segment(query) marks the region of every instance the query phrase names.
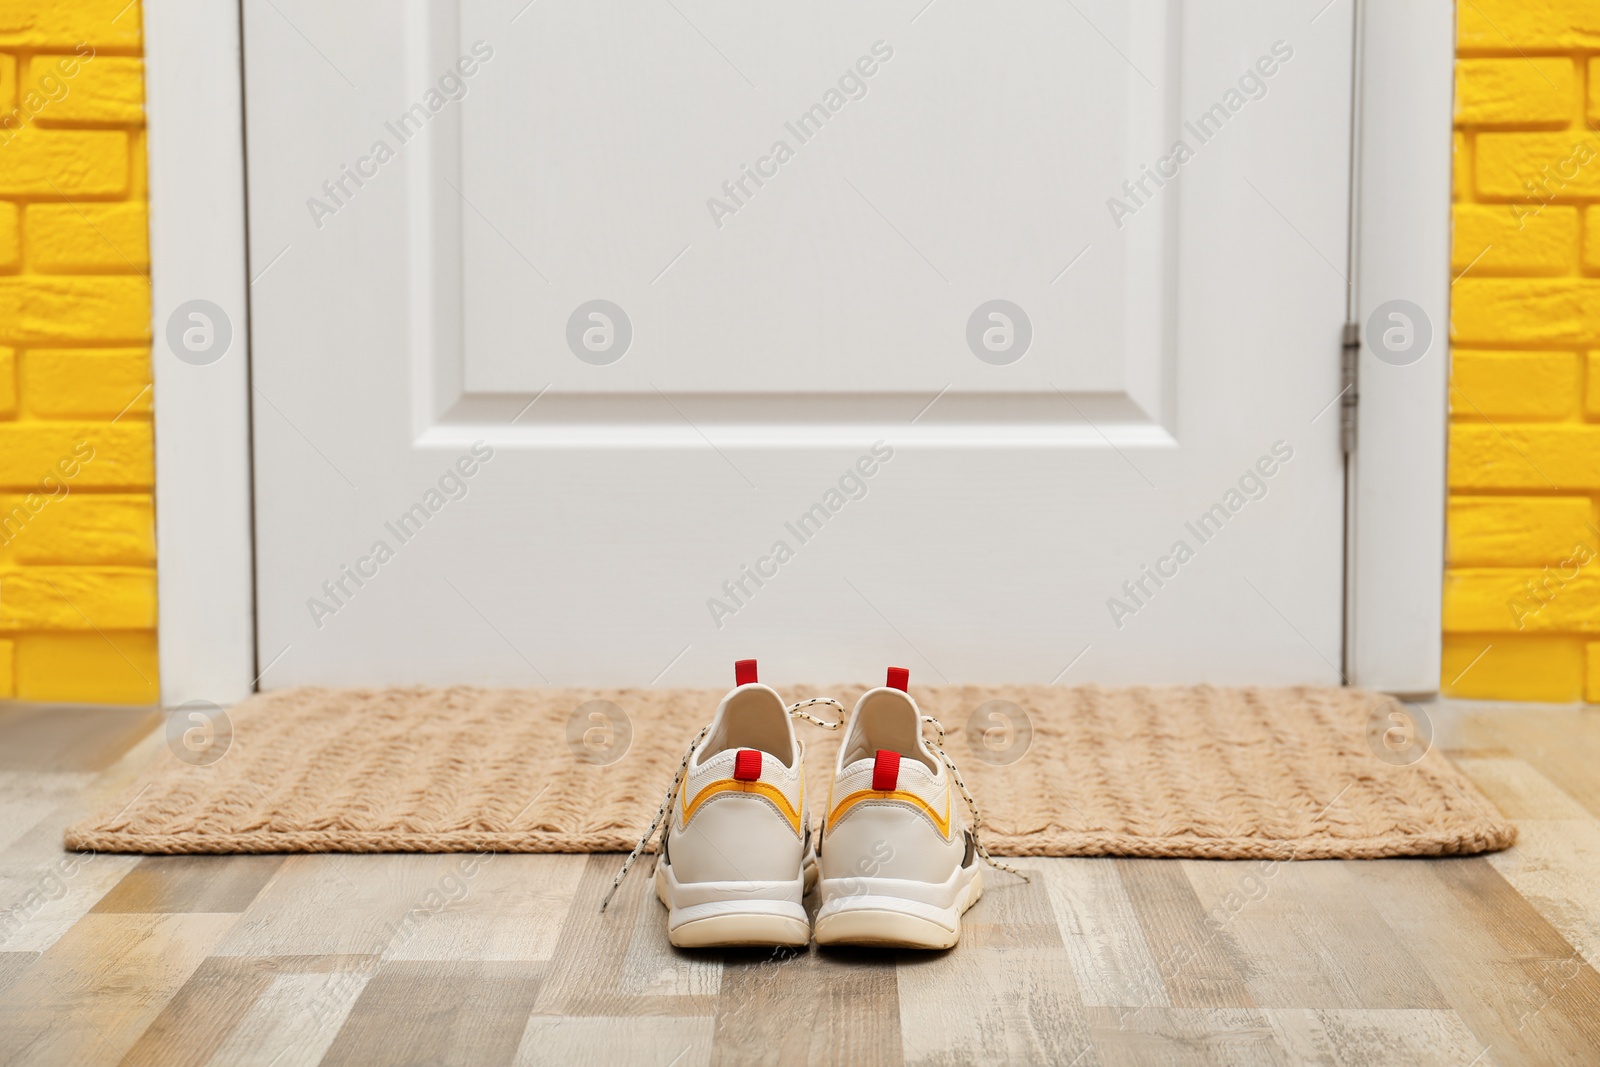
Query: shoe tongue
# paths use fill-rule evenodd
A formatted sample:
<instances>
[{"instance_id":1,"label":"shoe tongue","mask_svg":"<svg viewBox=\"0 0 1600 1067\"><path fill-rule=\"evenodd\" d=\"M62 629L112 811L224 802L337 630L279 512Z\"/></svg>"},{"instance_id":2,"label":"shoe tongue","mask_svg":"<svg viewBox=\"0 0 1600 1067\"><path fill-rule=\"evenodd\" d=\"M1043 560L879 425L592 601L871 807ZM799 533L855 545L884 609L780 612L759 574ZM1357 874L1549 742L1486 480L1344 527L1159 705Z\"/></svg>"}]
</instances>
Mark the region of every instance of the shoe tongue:
<instances>
[{"instance_id":1,"label":"shoe tongue","mask_svg":"<svg viewBox=\"0 0 1600 1067\"><path fill-rule=\"evenodd\" d=\"M865 788L870 779L870 787L877 790L893 790L902 788L907 781L932 781L935 775L914 755L905 755L889 750L878 750L873 756L851 761L840 774L856 783L856 787Z\"/></svg>"},{"instance_id":2,"label":"shoe tongue","mask_svg":"<svg viewBox=\"0 0 1600 1067\"><path fill-rule=\"evenodd\" d=\"M709 755L699 762L698 771L702 773L710 771L740 781L759 781L767 771L779 772L786 769L782 761L773 753L748 747L742 748L728 748Z\"/></svg>"}]
</instances>

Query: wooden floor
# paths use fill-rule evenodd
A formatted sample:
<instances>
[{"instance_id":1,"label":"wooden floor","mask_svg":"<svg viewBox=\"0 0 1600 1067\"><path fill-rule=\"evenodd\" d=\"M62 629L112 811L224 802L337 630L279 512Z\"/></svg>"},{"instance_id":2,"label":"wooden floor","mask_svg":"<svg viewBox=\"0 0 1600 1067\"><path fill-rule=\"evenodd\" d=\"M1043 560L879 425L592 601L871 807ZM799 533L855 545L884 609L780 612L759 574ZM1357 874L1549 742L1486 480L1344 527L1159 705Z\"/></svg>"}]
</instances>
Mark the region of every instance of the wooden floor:
<instances>
[{"instance_id":1,"label":"wooden floor","mask_svg":"<svg viewBox=\"0 0 1600 1067\"><path fill-rule=\"evenodd\" d=\"M0 1064L567 1064L950 1063L1598 1063L1600 1051L1600 710L1434 706L1436 739L1520 827L1520 845L1503 854L1465 859L1279 863L1085 859L1030 860L1031 884L994 872L956 950L928 955L857 951L683 953L670 948L644 865L604 917L595 911L617 856L322 855L152 858L62 853L61 829L125 788L163 744L152 712L0 705Z\"/></svg>"}]
</instances>

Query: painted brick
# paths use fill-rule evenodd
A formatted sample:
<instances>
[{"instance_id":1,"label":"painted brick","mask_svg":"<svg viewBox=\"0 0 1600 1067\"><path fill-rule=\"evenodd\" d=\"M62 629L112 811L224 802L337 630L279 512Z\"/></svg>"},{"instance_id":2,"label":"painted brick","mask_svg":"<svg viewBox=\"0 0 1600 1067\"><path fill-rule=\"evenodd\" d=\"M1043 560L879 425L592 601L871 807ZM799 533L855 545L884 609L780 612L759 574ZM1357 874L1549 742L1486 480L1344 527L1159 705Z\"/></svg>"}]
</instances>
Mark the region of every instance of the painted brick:
<instances>
[{"instance_id":1,"label":"painted brick","mask_svg":"<svg viewBox=\"0 0 1600 1067\"><path fill-rule=\"evenodd\" d=\"M1596 561L1594 537L1581 550L1554 564L1539 568L1464 568L1447 570L1444 583L1443 616L1445 633L1497 633L1600 632L1600 562Z\"/></svg>"},{"instance_id":2,"label":"painted brick","mask_svg":"<svg viewBox=\"0 0 1600 1067\"><path fill-rule=\"evenodd\" d=\"M22 47L33 48L74 48L82 41L97 47L136 48L142 45L142 13L140 4L121 0L0 0L0 48Z\"/></svg>"},{"instance_id":3,"label":"painted brick","mask_svg":"<svg viewBox=\"0 0 1600 1067\"><path fill-rule=\"evenodd\" d=\"M1592 418L1600 418L1600 352L1591 352L1586 354L1585 397L1585 413Z\"/></svg>"},{"instance_id":4,"label":"painted brick","mask_svg":"<svg viewBox=\"0 0 1600 1067\"><path fill-rule=\"evenodd\" d=\"M1585 209L1584 216L1584 233L1582 245L1582 264L1584 269L1591 272L1600 272L1600 210L1592 206Z\"/></svg>"},{"instance_id":5,"label":"painted brick","mask_svg":"<svg viewBox=\"0 0 1600 1067\"><path fill-rule=\"evenodd\" d=\"M1593 704L1600 703L1600 642L1590 642L1585 649L1585 687L1583 699L1588 703Z\"/></svg>"},{"instance_id":6,"label":"painted brick","mask_svg":"<svg viewBox=\"0 0 1600 1067\"><path fill-rule=\"evenodd\" d=\"M0 346L0 418L13 418L17 411L18 403L15 349Z\"/></svg>"},{"instance_id":7,"label":"painted brick","mask_svg":"<svg viewBox=\"0 0 1600 1067\"><path fill-rule=\"evenodd\" d=\"M46 124L67 123L142 123L144 119L143 98L143 61L135 57L98 56L84 62L75 55L40 54L31 58L24 86L36 82L48 86L51 78L66 89L66 93L40 111L36 120ZM70 69L77 72L68 76Z\"/></svg>"},{"instance_id":8,"label":"painted brick","mask_svg":"<svg viewBox=\"0 0 1600 1067\"><path fill-rule=\"evenodd\" d=\"M1475 189L1482 196L1504 198L1526 203L1532 209L1544 201L1600 196L1600 140L1594 132L1563 131L1550 133L1530 132L1483 133L1476 135L1474 147Z\"/></svg>"},{"instance_id":9,"label":"painted brick","mask_svg":"<svg viewBox=\"0 0 1600 1067\"><path fill-rule=\"evenodd\" d=\"M0 640L0 699L12 699L15 695L14 650L14 642L8 639Z\"/></svg>"},{"instance_id":10,"label":"painted brick","mask_svg":"<svg viewBox=\"0 0 1600 1067\"><path fill-rule=\"evenodd\" d=\"M13 133L25 127L37 124L48 126L55 120L68 118L68 100L86 65L86 60L76 54L49 54L35 57L25 63L19 61L16 106L5 121L5 130ZM86 46L86 54L93 54Z\"/></svg>"},{"instance_id":11,"label":"painted brick","mask_svg":"<svg viewBox=\"0 0 1600 1067\"><path fill-rule=\"evenodd\" d=\"M1444 695L1465 699L1522 700L1564 703L1580 700L1584 687L1584 643L1578 638L1494 634L1490 635L1446 635L1443 642L1441 689Z\"/></svg>"},{"instance_id":12,"label":"painted brick","mask_svg":"<svg viewBox=\"0 0 1600 1067\"><path fill-rule=\"evenodd\" d=\"M124 130L46 130L30 124L12 136L0 130L0 196L39 196L50 197L113 196L125 193L129 182L129 138Z\"/></svg>"},{"instance_id":13,"label":"painted brick","mask_svg":"<svg viewBox=\"0 0 1600 1067\"><path fill-rule=\"evenodd\" d=\"M148 168L146 152L147 138L147 130L140 128L129 132L132 157L129 186L126 198L143 203L148 201Z\"/></svg>"},{"instance_id":14,"label":"painted brick","mask_svg":"<svg viewBox=\"0 0 1600 1067\"><path fill-rule=\"evenodd\" d=\"M137 202L119 203L33 204L26 209L26 253L29 269L46 273L117 272L147 272L149 267L148 216L145 204Z\"/></svg>"},{"instance_id":15,"label":"painted brick","mask_svg":"<svg viewBox=\"0 0 1600 1067\"><path fill-rule=\"evenodd\" d=\"M1594 547L1600 544L1600 530L1595 529L1592 504L1588 497L1456 496L1448 501L1446 562L1449 567L1525 566L1538 567L1568 558L1579 543Z\"/></svg>"},{"instance_id":16,"label":"painted brick","mask_svg":"<svg viewBox=\"0 0 1600 1067\"><path fill-rule=\"evenodd\" d=\"M159 703L156 634L152 631L122 631L19 634L15 639L16 690L18 699L46 702L79 702L138 705L153 705Z\"/></svg>"},{"instance_id":17,"label":"painted brick","mask_svg":"<svg viewBox=\"0 0 1600 1067\"><path fill-rule=\"evenodd\" d=\"M1566 206L1549 205L1536 214L1522 211L1514 212L1510 205L1458 204L1453 207L1453 230L1452 269L1458 276L1467 271L1474 277L1497 274L1563 274L1573 269L1580 244L1578 208ZM29 212L29 241L32 246L33 208Z\"/></svg>"},{"instance_id":18,"label":"painted brick","mask_svg":"<svg viewBox=\"0 0 1600 1067\"><path fill-rule=\"evenodd\" d=\"M91 341L147 343L150 335L150 292L147 278L139 276L61 277L20 275L0 278L0 340L16 342L78 342Z\"/></svg>"},{"instance_id":19,"label":"painted brick","mask_svg":"<svg viewBox=\"0 0 1600 1067\"><path fill-rule=\"evenodd\" d=\"M145 415L151 411L151 381L149 351L142 349L39 349L26 352L21 359L20 384L23 408L27 415L42 418L110 418Z\"/></svg>"},{"instance_id":20,"label":"painted brick","mask_svg":"<svg viewBox=\"0 0 1600 1067\"><path fill-rule=\"evenodd\" d=\"M20 227L21 211L17 204L9 202L0 202L0 270L11 270L19 266L21 257L21 244Z\"/></svg>"},{"instance_id":21,"label":"painted brick","mask_svg":"<svg viewBox=\"0 0 1600 1067\"><path fill-rule=\"evenodd\" d=\"M1600 490L1600 424L1519 424L1495 425L1462 422L1451 425L1449 439L1449 484L1452 489L1522 489L1546 492L1570 492L1574 490Z\"/></svg>"},{"instance_id":22,"label":"painted brick","mask_svg":"<svg viewBox=\"0 0 1600 1067\"><path fill-rule=\"evenodd\" d=\"M1588 62L1587 87L1587 103L1586 112L1588 120L1591 124L1600 124L1600 79L1600 57L1591 57Z\"/></svg>"},{"instance_id":23,"label":"painted brick","mask_svg":"<svg viewBox=\"0 0 1600 1067\"><path fill-rule=\"evenodd\" d=\"M50 565L61 564L151 566L155 560L153 505L149 494L70 493L44 502L37 494L30 509L27 498L18 494L0 494L0 560L21 565ZM14 508L23 507L20 519Z\"/></svg>"},{"instance_id":24,"label":"painted brick","mask_svg":"<svg viewBox=\"0 0 1600 1067\"><path fill-rule=\"evenodd\" d=\"M1452 193L1454 200L1460 200L1470 195L1471 156L1469 138L1457 131L1453 136Z\"/></svg>"},{"instance_id":25,"label":"painted brick","mask_svg":"<svg viewBox=\"0 0 1600 1067\"><path fill-rule=\"evenodd\" d=\"M1458 48L1464 51L1478 50L1502 52L1535 49L1572 51L1600 49L1600 9L1590 0L1474 0L1457 6Z\"/></svg>"},{"instance_id":26,"label":"painted brick","mask_svg":"<svg viewBox=\"0 0 1600 1067\"><path fill-rule=\"evenodd\" d=\"M1483 127L1546 125L1567 125L1574 107L1574 62L1568 57L1462 59L1457 61L1455 85L1455 120L1459 125Z\"/></svg>"},{"instance_id":27,"label":"painted brick","mask_svg":"<svg viewBox=\"0 0 1600 1067\"><path fill-rule=\"evenodd\" d=\"M125 420L117 423L17 422L0 424L0 488L30 491L42 485L46 477L67 482L73 490L95 488L146 489L153 483L152 424L143 421Z\"/></svg>"},{"instance_id":28,"label":"painted brick","mask_svg":"<svg viewBox=\"0 0 1600 1067\"><path fill-rule=\"evenodd\" d=\"M0 631L152 629L156 626L156 585L154 569L129 567L31 567L0 572Z\"/></svg>"},{"instance_id":29,"label":"painted brick","mask_svg":"<svg viewBox=\"0 0 1600 1067\"><path fill-rule=\"evenodd\" d=\"M1453 354L1450 399L1452 416L1463 418L1558 420L1576 415L1579 409L1580 358L1573 352L1498 352L1457 349ZM30 406L26 372L24 378L24 402Z\"/></svg>"},{"instance_id":30,"label":"painted brick","mask_svg":"<svg viewBox=\"0 0 1600 1067\"><path fill-rule=\"evenodd\" d=\"M15 108L17 101L17 80L18 64L14 55L0 53L0 113L6 113ZM0 123L4 121L4 115L0 114Z\"/></svg>"},{"instance_id":31,"label":"painted brick","mask_svg":"<svg viewBox=\"0 0 1600 1067\"><path fill-rule=\"evenodd\" d=\"M1600 346L1600 279L1566 278L1534 279L1508 278L1475 278L1469 275L1455 284L1452 296L1452 340L1458 345L1493 347L1507 342L1570 347Z\"/></svg>"}]
</instances>

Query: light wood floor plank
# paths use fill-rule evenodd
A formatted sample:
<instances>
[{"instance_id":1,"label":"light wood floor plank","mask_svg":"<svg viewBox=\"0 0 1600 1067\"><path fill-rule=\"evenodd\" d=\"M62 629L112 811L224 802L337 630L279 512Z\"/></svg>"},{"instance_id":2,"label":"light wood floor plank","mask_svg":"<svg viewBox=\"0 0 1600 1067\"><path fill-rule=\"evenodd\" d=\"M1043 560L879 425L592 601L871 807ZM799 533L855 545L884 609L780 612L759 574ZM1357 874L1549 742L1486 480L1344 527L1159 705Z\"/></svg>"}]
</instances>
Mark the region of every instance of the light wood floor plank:
<instances>
[{"instance_id":1,"label":"light wood floor plank","mask_svg":"<svg viewBox=\"0 0 1600 1067\"><path fill-rule=\"evenodd\" d=\"M1207 862L1179 861L1212 925L1223 933L1222 943L1234 952L1256 1005L1280 1008L1387 1008L1442 1009L1449 1006L1410 952L1385 923L1382 913L1355 889L1353 870L1361 869L1360 862L1347 867L1342 861L1263 862L1255 861Z\"/></svg>"},{"instance_id":2,"label":"light wood floor plank","mask_svg":"<svg viewBox=\"0 0 1600 1067\"><path fill-rule=\"evenodd\" d=\"M1219 915L1206 913L1181 863L1169 860L1126 859L1115 862L1147 942L1159 947L1158 968L1170 1005L1185 1007L1252 1007L1256 1003L1245 981L1227 930Z\"/></svg>"},{"instance_id":3,"label":"light wood floor plank","mask_svg":"<svg viewBox=\"0 0 1600 1067\"><path fill-rule=\"evenodd\" d=\"M44 951L50 948L140 861L138 856L62 852L58 841L54 846L39 837L37 829L29 834L27 843L17 843L0 858L0 951Z\"/></svg>"},{"instance_id":4,"label":"light wood floor plank","mask_svg":"<svg viewBox=\"0 0 1600 1067\"><path fill-rule=\"evenodd\" d=\"M640 1067L703 1067L711 1062L713 1021L710 1017L678 1018L622 1016L616 1017L563 1017L536 1015L528 1020L515 1063L520 1067L542 1067L551 1063L574 1067L614 1067L623 1063Z\"/></svg>"},{"instance_id":5,"label":"light wood floor plank","mask_svg":"<svg viewBox=\"0 0 1600 1067\"><path fill-rule=\"evenodd\" d=\"M0 1064L99 1063L122 1058L237 918L232 915L87 915L53 945L25 975L0 996Z\"/></svg>"},{"instance_id":6,"label":"light wood floor plank","mask_svg":"<svg viewBox=\"0 0 1600 1067\"><path fill-rule=\"evenodd\" d=\"M1518 821L1519 839L1516 848L1486 857L1489 863L1595 968L1600 970L1600 821L1521 758L1477 759L1459 759L1459 765L1500 809Z\"/></svg>"},{"instance_id":7,"label":"light wood floor plank","mask_svg":"<svg viewBox=\"0 0 1600 1067\"><path fill-rule=\"evenodd\" d=\"M1063 948L989 948L965 945L953 951L926 954L900 953L896 974L904 1058L907 1065L1035 1063L1096 1063L1088 1021L1080 1004L1071 962Z\"/></svg>"},{"instance_id":8,"label":"light wood floor plank","mask_svg":"<svg viewBox=\"0 0 1600 1067\"><path fill-rule=\"evenodd\" d=\"M1064 944L1047 880L1043 872L1035 868L1036 860L1024 859L1015 863L1027 876L1026 880L1008 872L984 870L985 890L981 899L964 916L962 943L984 948L1019 948L1064 950Z\"/></svg>"},{"instance_id":9,"label":"light wood floor plank","mask_svg":"<svg viewBox=\"0 0 1600 1067\"><path fill-rule=\"evenodd\" d=\"M550 959L572 903L588 857L577 855L507 855L465 853L441 857L435 889L444 902L435 908L436 898L428 898L406 926L407 933L394 939L384 957L390 960L434 960L537 961Z\"/></svg>"},{"instance_id":10,"label":"light wood floor plank","mask_svg":"<svg viewBox=\"0 0 1600 1067\"><path fill-rule=\"evenodd\" d=\"M1450 886L1465 916L1489 929L1511 956L1518 960L1525 976L1537 989L1542 1005L1563 1015L1582 1036L1583 1043L1600 1061L1600 974L1585 962L1571 943L1501 876L1487 857L1475 857L1454 863L1434 865L1429 869L1434 878Z\"/></svg>"},{"instance_id":11,"label":"light wood floor plank","mask_svg":"<svg viewBox=\"0 0 1600 1067\"><path fill-rule=\"evenodd\" d=\"M62 829L122 795L163 747L158 735L153 733L129 747L123 755L77 792L70 794L0 852L0 951L45 951L139 861L139 857L104 853L65 853L62 847Z\"/></svg>"},{"instance_id":12,"label":"light wood floor plank","mask_svg":"<svg viewBox=\"0 0 1600 1067\"><path fill-rule=\"evenodd\" d=\"M598 911L599 903L615 874L622 857L610 854L587 855L579 884L559 935L539 994L536 1011L542 1016L573 1015L621 1016L626 1015L709 1016L715 1011L717 983L706 974L689 981L668 983L669 992L656 995L651 975L683 966L677 962L657 964L629 950L637 931L648 930L658 953L673 953L664 938L665 913L654 894L650 863L642 860L604 914ZM707 953L701 956L705 963L720 968L718 955Z\"/></svg>"},{"instance_id":13,"label":"light wood floor plank","mask_svg":"<svg viewBox=\"0 0 1600 1067\"><path fill-rule=\"evenodd\" d=\"M130 1049L123 1067L204 1067L273 980L273 972L254 960L212 956L201 963Z\"/></svg>"},{"instance_id":14,"label":"light wood floor plank","mask_svg":"<svg viewBox=\"0 0 1600 1067\"><path fill-rule=\"evenodd\" d=\"M0 952L0 995L41 957L41 952Z\"/></svg>"},{"instance_id":15,"label":"light wood floor plank","mask_svg":"<svg viewBox=\"0 0 1600 1067\"><path fill-rule=\"evenodd\" d=\"M268 854L223 856L151 856L142 858L91 910L96 913L228 913L244 911L283 863L285 856Z\"/></svg>"},{"instance_id":16,"label":"light wood floor plank","mask_svg":"<svg viewBox=\"0 0 1600 1067\"><path fill-rule=\"evenodd\" d=\"M93 782L96 776L93 772L39 772L0 770L0 812L5 814L0 821L0 858L11 845L24 837L53 811L69 802Z\"/></svg>"},{"instance_id":17,"label":"light wood floor plank","mask_svg":"<svg viewBox=\"0 0 1600 1067\"><path fill-rule=\"evenodd\" d=\"M796 953L757 950L724 953L722 984L715 1006L715 1064L736 1067L748 1064L780 1064L899 1065L903 1058L895 954L880 950L858 949L812 949Z\"/></svg>"},{"instance_id":18,"label":"light wood floor plank","mask_svg":"<svg viewBox=\"0 0 1600 1067\"><path fill-rule=\"evenodd\" d=\"M1265 1014L1258 1009L1149 1007L1130 1015L1108 1007L1086 1008L1096 1057L1104 1065L1216 1065L1220 1067L1291 1064L1297 1062L1281 1044Z\"/></svg>"},{"instance_id":19,"label":"light wood floor plank","mask_svg":"<svg viewBox=\"0 0 1600 1067\"><path fill-rule=\"evenodd\" d=\"M310 1067L321 1062L336 1038L364 988L377 969L375 965L369 969L310 972L277 972L272 978L207 1062L222 1067Z\"/></svg>"},{"instance_id":20,"label":"light wood floor plank","mask_svg":"<svg viewBox=\"0 0 1600 1067\"><path fill-rule=\"evenodd\" d=\"M403 961L384 962L366 983L321 1062L322 1067L439 1067L456 1064L489 1067L515 1062L545 966L541 963L493 961Z\"/></svg>"},{"instance_id":21,"label":"light wood floor plank","mask_svg":"<svg viewBox=\"0 0 1600 1067\"><path fill-rule=\"evenodd\" d=\"M1594 818L1588 810L1522 759L1511 756L1499 757L1456 757L1452 760L1494 804L1509 818L1516 820L1532 819L1563 820Z\"/></svg>"},{"instance_id":22,"label":"light wood floor plank","mask_svg":"<svg viewBox=\"0 0 1600 1067\"><path fill-rule=\"evenodd\" d=\"M619 982L621 990L628 995L659 997L688 997L703 1001L716 997L721 987L724 966L720 953L678 951L671 946L666 929L666 911L652 895L633 910L632 928L623 958Z\"/></svg>"},{"instance_id":23,"label":"light wood floor plank","mask_svg":"<svg viewBox=\"0 0 1600 1067\"><path fill-rule=\"evenodd\" d=\"M242 914L239 923L217 951L216 955L249 956L381 954L395 941L419 937L448 905L447 889L440 882L454 869L452 856L415 854L297 854L286 857L277 872Z\"/></svg>"},{"instance_id":24,"label":"light wood floor plank","mask_svg":"<svg viewBox=\"0 0 1600 1067\"><path fill-rule=\"evenodd\" d=\"M1531 765L1594 816L1600 817L1600 775L1595 775L1596 727L1594 710L1581 708L1565 709L1534 708L1509 711L1483 711L1466 715L1460 725L1461 748L1502 747Z\"/></svg>"},{"instance_id":25,"label":"light wood floor plank","mask_svg":"<svg viewBox=\"0 0 1600 1067\"><path fill-rule=\"evenodd\" d=\"M1453 1011L1398 1009L1265 1009L1262 1013L1281 1044L1296 1063L1333 1066L1345 1064L1406 1064L1458 1067L1471 1063L1481 1053L1481 1045ZM1474 1067L1488 1067L1498 1061L1485 1054Z\"/></svg>"},{"instance_id":26,"label":"light wood floor plank","mask_svg":"<svg viewBox=\"0 0 1600 1067\"><path fill-rule=\"evenodd\" d=\"M125 1067L196 1067L210 1062L241 1021L253 1011L258 1000L281 974L312 975L308 982L319 983L336 995L341 988L358 987L377 966L376 956L332 956L246 957L211 957L203 961L139 1039L124 1061Z\"/></svg>"},{"instance_id":27,"label":"light wood floor plank","mask_svg":"<svg viewBox=\"0 0 1600 1067\"><path fill-rule=\"evenodd\" d=\"M0 771L54 772L69 771L101 772L122 758L134 744L150 735L163 721L155 709L105 706L69 706L0 702L0 733L6 740L0 748Z\"/></svg>"},{"instance_id":28,"label":"light wood floor plank","mask_svg":"<svg viewBox=\"0 0 1600 1067\"><path fill-rule=\"evenodd\" d=\"M1518 847L1487 858L1491 866L1596 969L1600 971L1600 822L1587 818L1579 820L1525 820L1519 823Z\"/></svg>"},{"instance_id":29,"label":"light wood floor plank","mask_svg":"<svg viewBox=\"0 0 1600 1067\"><path fill-rule=\"evenodd\" d=\"M1115 860L1107 858L1046 858L1027 861L1042 881L1057 919L1058 928L1084 1004L1136 1009L1148 1006L1165 1006L1170 1003L1154 947L1147 941L1141 921L1130 899Z\"/></svg>"},{"instance_id":30,"label":"light wood floor plank","mask_svg":"<svg viewBox=\"0 0 1600 1067\"><path fill-rule=\"evenodd\" d=\"M1600 1036L1593 1033L1600 1011L1587 1023L1573 1021L1571 1000L1558 998L1568 985L1577 984L1580 996L1595 973L1482 858L1436 860L1404 859L1366 863L1356 884L1412 953L1428 963L1430 978L1491 1057L1506 1063L1591 1063L1600 1058ZM1572 975L1574 965L1587 972L1557 979L1557 967Z\"/></svg>"}]
</instances>

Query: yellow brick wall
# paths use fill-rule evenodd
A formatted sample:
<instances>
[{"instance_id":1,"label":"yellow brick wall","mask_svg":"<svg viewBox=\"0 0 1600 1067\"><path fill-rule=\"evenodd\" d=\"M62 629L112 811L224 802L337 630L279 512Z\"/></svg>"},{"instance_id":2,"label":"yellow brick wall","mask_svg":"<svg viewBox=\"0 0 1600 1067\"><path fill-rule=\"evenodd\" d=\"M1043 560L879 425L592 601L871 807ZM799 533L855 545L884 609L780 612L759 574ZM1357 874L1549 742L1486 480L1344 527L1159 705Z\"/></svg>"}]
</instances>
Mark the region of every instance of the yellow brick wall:
<instances>
[{"instance_id":1,"label":"yellow brick wall","mask_svg":"<svg viewBox=\"0 0 1600 1067\"><path fill-rule=\"evenodd\" d=\"M1600 703L1600 350L1600 54L1600 0L1476 0L1458 5L1452 319L1453 354L1442 690L1463 697Z\"/></svg>"},{"instance_id":2,"label":"yellow brick wall","mask_svg":"<svg viewBox=\"0 0 1600 1067\"><path fill-rule=\"evenodd\" d=\"M148 256L140 6L127 0L0 0L0 698L152 704L157 698Z\"/></svg>"}]
</instances>

